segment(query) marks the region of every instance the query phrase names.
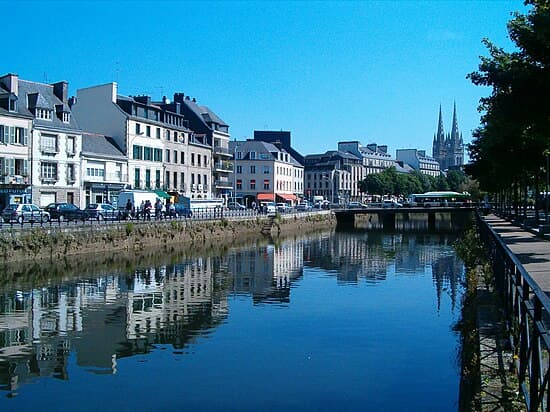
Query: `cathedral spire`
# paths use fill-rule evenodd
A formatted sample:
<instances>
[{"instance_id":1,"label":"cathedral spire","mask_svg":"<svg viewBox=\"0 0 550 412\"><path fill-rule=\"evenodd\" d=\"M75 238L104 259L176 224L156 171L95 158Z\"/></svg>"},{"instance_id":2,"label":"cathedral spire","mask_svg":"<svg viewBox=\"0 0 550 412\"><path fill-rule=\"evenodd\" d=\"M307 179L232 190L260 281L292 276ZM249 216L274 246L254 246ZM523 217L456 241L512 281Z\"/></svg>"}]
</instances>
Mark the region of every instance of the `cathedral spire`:
<instances>
[{"instance_id":1,"label":"cathedral spire","mask_svg":"<svg viewBox=\"0 0 550 412\"><path fill-rule=\"evenodd\" d=\"M437 135L437 141L441 144L443 143L445 139L443 123L442 112L441 104L440 103L439 114L438 126Z\"/></svg>"},{"instance_id":2,"label":"cathedral spire","mask_svg":"<svg viewBox=\"0 0 550 412\"><path fill-rule=\"evenodd\" d=\"M458 129L458 125L456 111L456 101L454 102L453 115L452 126L451 131L451 135L450 139L452 144L459 143L460 135Z\"/></svg>"}]
</instances>

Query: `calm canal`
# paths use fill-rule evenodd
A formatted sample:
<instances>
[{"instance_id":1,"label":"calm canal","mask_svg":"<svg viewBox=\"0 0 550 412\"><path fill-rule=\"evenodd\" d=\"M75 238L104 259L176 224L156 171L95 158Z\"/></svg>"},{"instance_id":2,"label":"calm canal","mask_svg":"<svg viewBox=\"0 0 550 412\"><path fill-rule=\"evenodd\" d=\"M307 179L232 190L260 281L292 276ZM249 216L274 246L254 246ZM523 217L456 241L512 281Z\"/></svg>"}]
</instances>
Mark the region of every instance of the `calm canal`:
<instances>
[{"instance_id":1,"label":"calm canal","mask_svg":"<svg viewBox=\"0 0 550 412\"><path fill-rule=\"evenodd\" d=\"M460 318L464 266L452 248L452 235L357 233L328 233L228 250L221 256L199 256L177 259L166 255L164 263L99 272L86 278L57 276L55 280L35 281L32 286L3 286L0 294L0 411L100 410L277 411L457 411L459 391L459 335L451 329Z\"/></svg>"}]
</instances>

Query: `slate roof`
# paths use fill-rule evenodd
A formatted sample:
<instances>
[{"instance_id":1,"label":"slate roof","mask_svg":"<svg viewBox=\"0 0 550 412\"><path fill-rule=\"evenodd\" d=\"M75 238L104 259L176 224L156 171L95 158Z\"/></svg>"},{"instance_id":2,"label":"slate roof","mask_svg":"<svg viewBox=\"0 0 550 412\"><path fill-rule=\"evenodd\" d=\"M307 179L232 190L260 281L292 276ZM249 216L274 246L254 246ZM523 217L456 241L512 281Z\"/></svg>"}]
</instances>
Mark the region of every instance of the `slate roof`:
<instances>
[{"instance_id":1,"label":"slate roof","mask_svg":"<svg viewBox=\"0 0 550 412\"><path fill-rule=\"evenodd\" d=\"M52 85L22 80L18 80L18 110L21 114L34 117L34 115L30 110L36 107L49 109L53 111L51 120L46 120L35 118L34 125L40 127L66 129L76 132L80 130L76 121L75 116L71 114L69 123L65 123L57 117L56 110L56 106L65 104L54 94Z\"/></svg>"},{"instance_id":2,"label":"slate roof","mask_svg":"<svg viewBox=\"0 0 550 412\"><path fill-rule=\"evenodd\" d=\"M240 160L276 160L272 153L275 152L280 152L288 154L288 163L298 167L303 167L293 156L284 149L280 149L275 145L271 143L261 141L253 140L248 140L244 141L229 141L229 152L233 154L237 145L244 155L245 151L247 153ZM249 152L256 152L257 154L256 159L250 159ZM269 157L269 159L261 159L259 154L267 154Z\"/></svg>"},{"instance_id":3,"label":"slate roof","mask_svg":"<svg viewBox=\"0 0 550 412\"><path fill-rule=\"evenodd\" d=\"M119 149L114 140L110 137L98 134L88 133L82 133L82 153L86 155L96 155L102 157L114 158L123 160L127 159L123 151Z\"/></svg>"},{"instance_id":4,"label":"slate roof","mask_svg":"<svg viewBox=\"0 0 550 412\"><path fill-rule=\"evenodd\" d=\"M204 119L208 122L209 121L213 123L216 123L223 126L228 126L226 123L209 108L206 106L199 106L199 107L202 111L202 115Z\"/></svg>"}]
</instances>

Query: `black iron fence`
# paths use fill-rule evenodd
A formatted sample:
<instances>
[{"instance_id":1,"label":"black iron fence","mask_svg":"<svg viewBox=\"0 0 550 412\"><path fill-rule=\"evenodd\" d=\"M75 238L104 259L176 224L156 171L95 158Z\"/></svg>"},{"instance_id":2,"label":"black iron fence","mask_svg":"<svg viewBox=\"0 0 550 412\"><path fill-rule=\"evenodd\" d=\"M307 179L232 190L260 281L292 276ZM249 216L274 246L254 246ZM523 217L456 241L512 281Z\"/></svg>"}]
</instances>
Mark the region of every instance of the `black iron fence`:
<instances>
[{"instance_id":1,"label":"black iron fence","mask_svg":"<svg viewBox=\"0 0 550 412\"><path fill-rule=\"evenodd\" d=\"M550 410L548 385L550 377L549 369L550 339L548 327L550 319L550 299L526 271L515 255L508 248L491 227L478 215L480 234L490 253L497 289L501 294L504 301L510 335L510 343L513 350L516 370L520 389L523 393L528 411L546 411Z\"/></svg>"}]
</instances>

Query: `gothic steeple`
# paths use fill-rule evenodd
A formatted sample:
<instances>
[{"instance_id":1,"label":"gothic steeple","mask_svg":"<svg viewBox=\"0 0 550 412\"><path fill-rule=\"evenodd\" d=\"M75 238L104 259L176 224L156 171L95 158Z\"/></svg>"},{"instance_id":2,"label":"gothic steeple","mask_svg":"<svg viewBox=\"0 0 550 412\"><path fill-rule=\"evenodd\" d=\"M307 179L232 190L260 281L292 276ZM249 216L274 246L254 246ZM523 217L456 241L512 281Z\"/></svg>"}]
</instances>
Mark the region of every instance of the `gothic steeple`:
<instances>
[{"instance_id":1,"label":"gothic steeple","mask_svg":"<svg viewBox=\"0 0 550 412\"><path fill-rule=\"evenodd\" d=\"M438 126L437 135L437 140L439 144L443 144L444 140L445 140L443 122L441 105L440 103L439 114Z\"/></svg>"},{"instance_id":2,"label":"gothic steeple","mask_svg":"<svg viewBox=\"0 0 550 412\"><path fill-rule=\"evenodd\" d=\"M454 102L453 116L451 132L450 141L452 145L454 145L459 144L460 138L460 134L458 129L458 125L456 111L456 102Z\"/></svg>"}]
</instances>

